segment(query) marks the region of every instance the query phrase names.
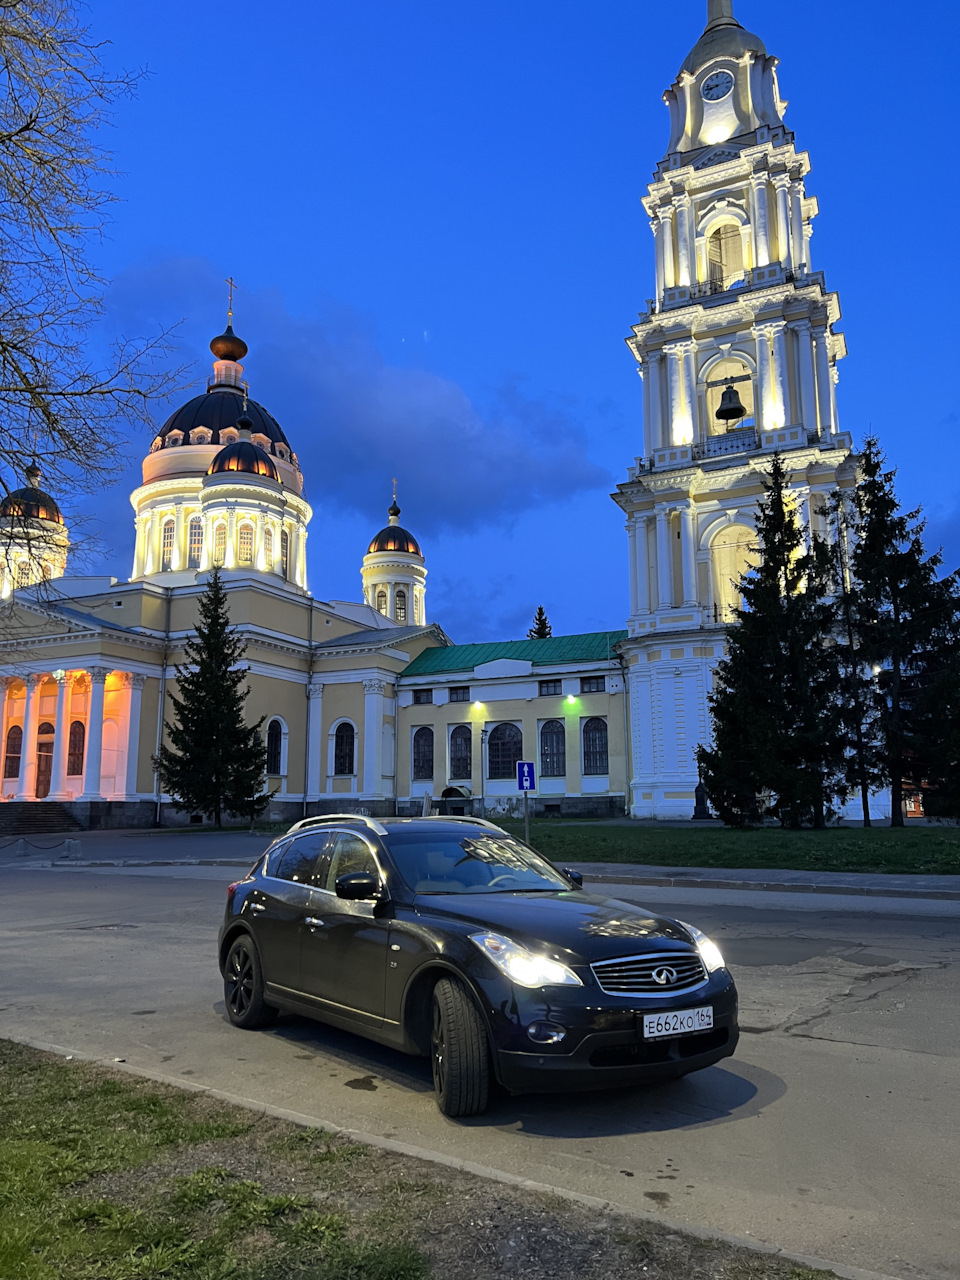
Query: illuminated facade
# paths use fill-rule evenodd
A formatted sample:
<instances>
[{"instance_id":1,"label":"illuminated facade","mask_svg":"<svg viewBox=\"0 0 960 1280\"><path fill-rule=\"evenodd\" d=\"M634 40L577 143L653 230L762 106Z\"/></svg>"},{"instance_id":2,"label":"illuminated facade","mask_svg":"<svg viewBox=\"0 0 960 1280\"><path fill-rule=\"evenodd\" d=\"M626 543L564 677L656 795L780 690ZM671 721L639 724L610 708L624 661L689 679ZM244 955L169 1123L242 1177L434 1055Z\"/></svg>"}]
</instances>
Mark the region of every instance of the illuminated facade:
<instances>
[{"instance_id":1,"label":"illuminated facade","mask_svg":"<svg viewBox=\"0 0 960 1280\"><path fill-rule=\"evenodd\" d=\"M784 123L775 57L734 18L732 0L708 0L708 24L664 98L670 113L670 143L643 201L653 234L656 292L627 341L643 377L644 450L613 497L627 517L630 572L629 638L621 647L628 662L633 767L631 812L636 816L690 818L698 779L694 752L709 736L707 694L737 598L736 584L755 546L755 514L772 453L782 454L801 518L825 535L822 507L832 490L854 484L852 438L839 430L836 396L837 364L846 353L838 299L811 262L811 234L818 203L804 188L811 164Z\"/></svg>"}]
</instances>

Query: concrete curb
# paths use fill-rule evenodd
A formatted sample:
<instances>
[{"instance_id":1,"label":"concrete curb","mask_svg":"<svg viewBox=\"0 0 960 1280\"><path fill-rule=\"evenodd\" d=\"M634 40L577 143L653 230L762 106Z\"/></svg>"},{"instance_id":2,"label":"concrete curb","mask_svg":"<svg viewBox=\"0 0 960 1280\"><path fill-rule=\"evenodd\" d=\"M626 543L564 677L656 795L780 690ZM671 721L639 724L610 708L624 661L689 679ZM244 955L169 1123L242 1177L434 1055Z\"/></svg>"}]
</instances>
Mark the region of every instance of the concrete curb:
<instances>
[{"instance_id":1,"label":"concrete curb","mask_svg":"<svg viewBox=\"0 0 960 1280\"><path fill-rule=\"evenodd\" d=\"M182 1091L205 1094L231 1105L343 1138L352 1142L416 1159L538 1194L552 1196L601 1212L610 1211L632 1219L702 1240L717 1241L765 1255L777 1257L807 1268L830 1272L844 1280L909 1280L904 1276L897 1277L790 1252L772 1244L674 1221L608 1200L589 1196L528 1179L507 1172L415 1146L344 1128L333 1123L200 1084L169 1077L160 1073L70 1050L58 1045L17 1037L8 1037L12 1042L63 1057L69 1057L164 1084Z\"/></svg>"}]
</instances>

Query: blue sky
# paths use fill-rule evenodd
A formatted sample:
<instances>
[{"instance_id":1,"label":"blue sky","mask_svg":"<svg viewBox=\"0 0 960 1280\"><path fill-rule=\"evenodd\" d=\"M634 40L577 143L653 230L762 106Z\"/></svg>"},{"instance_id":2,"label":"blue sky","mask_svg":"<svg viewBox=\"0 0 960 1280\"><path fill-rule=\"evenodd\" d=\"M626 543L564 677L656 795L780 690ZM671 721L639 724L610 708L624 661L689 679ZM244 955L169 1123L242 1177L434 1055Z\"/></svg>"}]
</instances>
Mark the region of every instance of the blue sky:
<instances>
[{"instance_id":1,"label":"blue sky","mask_svg":"<svg viewBox=\"0 0 960 1280\"><path fill-rule=\"evenodd\" d=\"M427 613L459 641L520 637L541 602L558 633L620 627L627 612L626 538L609 492L641 449L641 383L623 340L653 287L652 238L639 200L668 139L662 95L705 23L705 0L681 0L669 5L488 0L480 7L433 0L316 0L309 5L171 0L149 7L99 0L89 16L110 64L150 71L136 99L119 103L108 139L121 172L113 225L98 254L111 280L108 325L129 335L181 320L180 341L200 389L210 368L206 343L224 324L225 275L236 276L235 328L247 340L250 393L278 417L301 460L314 513L309 542L310 588L320 598L358 598L360 558L390 503L390 477L398 475L403 521L422 540L429 570ZM958 181L952 153L959 18L956 4L809 0L802 6L736 0L736 14L778 57L788 122L814 163L807 191L820 197L812 257L841 299L851 356L841 365L840 424L858 438L875 429L899 470L901 499L927 508L931 542L943 542L950 566L960 562L959 413L949 266ZM132 557L131 491L149 440L138 431L129 444L130 466L90 514L102 522L105 569L126 578Z\"/></svg>"}]
</instances>

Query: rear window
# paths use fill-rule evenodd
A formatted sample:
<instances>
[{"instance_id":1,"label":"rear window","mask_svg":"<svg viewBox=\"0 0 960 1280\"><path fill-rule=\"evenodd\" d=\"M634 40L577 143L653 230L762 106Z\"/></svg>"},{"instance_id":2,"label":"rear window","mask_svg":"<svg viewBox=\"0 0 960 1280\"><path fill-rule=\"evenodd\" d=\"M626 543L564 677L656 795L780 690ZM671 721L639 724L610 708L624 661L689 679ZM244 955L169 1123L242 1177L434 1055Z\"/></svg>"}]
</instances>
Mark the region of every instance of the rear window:
<instances>
[{"instance_id":1,"label":"rear window","mask_svg":"<svg viewBox=\"0 0 960 1280\"><path fill-rule=\"evenodd\" d=\"M469 834L413 831L391 834L385 842L404 881L416 894L468 894L502 892L570 890L570 884L552 865L531 849L510 837L477 829Z\"/></svg>"}]
</instances>

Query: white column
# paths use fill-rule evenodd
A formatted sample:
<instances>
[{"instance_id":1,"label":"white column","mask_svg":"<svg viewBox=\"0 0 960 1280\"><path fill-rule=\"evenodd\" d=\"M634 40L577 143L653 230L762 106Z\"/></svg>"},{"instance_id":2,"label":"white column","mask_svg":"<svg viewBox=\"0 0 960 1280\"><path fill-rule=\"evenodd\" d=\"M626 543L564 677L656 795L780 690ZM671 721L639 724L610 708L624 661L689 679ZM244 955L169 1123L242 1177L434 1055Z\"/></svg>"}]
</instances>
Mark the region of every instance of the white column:
<instances>
[{"instance_id":1,"label":"white column","mask_svg":"<svg viewBox=\"0 0 960 1280\"><path fill-rule=\"evenodd\" d=\"M658 563L658 600L660 608L672 608L674 603L673 592L673 561L670 531L669 510L661 507L656 514L657 551Z\"/></svg>"},{"instance_id":2,"label":"white column","mask_svg":"<svg viewBox=\"0 0 960 1280\"><path fill-rule=\"evenodd\" d=\"M662 352L654 351L647 354L647 379L649 383L650 415L647 432L648 449L651 455L655 449L664 446L665 440L663 413L662 377Z\"/></svg>"},{"instance_id":3,"label":"white column","mask_svg":"<svg viewBox=\"0 0 960 1280\"><path fill-rule=\"evenodd\" d=\"M649 543L648 538L649 518L645 515L635 517L637 566L636 592L638 600L638 608L636 612L647 615L650 611Z\"/></svg>"},{"instance_id":4,"label":"white column","mask_svg":"<svg viewBox=\"0 0 960 1280\"><path fill-rule=\"evenodd\" d=\"M57 701L55 721L54 751L52 764L51 785L48 799L62 801L70 799L66 789L67 766L69 743L69 708L74 678L63 670L53 674L57 684Z\"/></svg>"},{"instance_id":5,"label":"white column","mask_svg":"<svg viewBox=\"0 0 960 1280\"><path fill-rule=\"evenodd\" d=\"M297 561L297 582L300 587L306 588L306 556L305 552L306 534L306 528L300 527L298 531L297 544L298 544Z\"/></svg>"},{"instance_id":6,"label":"white column","mask_svg":"<svg viewBox=\"0 0 960 1280\"><path fill-rule=\"evenodd\" d=\"M171 559L171 568L176 571L185 567L187 558L185 553L184 534L184 515L182 505L178 504L175 510L174 542Z\"/></svg>"},{"instance_id":7,"label":"white column","mask_svg":"<svg viewBox=\"0 0 960 1280\"><path fill-rule=\"evenodd\" d=\"M100 799L105 681L111 670L104 667L91 667L87 669L91 682L91 690L87 726L84 777L84 788L80 798L84 800L95 800Z\"/></svg>"},{"instance_id":8,"label":"white column","mask_svg":"<svg viewBox=\"0 0 960 1280\"><path fill-rule=\"evenodd\" d=\"M43 673L26 676L26 697L18 788L15 799L19 801L35 800L37 765L37 735L39 719L40 693L41 686L46 677Z\"/></svg>"},{"instance_id":9,"label":"white column","mask_svg":"<svg viewBox=\"0 0 960 1280\"><path fill-rule=\"evenodd\" d=\"M138 514L135 519L135 549L132 574L132 578L136 579L140 577L143 571L143 548L144 518Z\"/></svg>"},{"instance_id":10,"label":"white column","mask_svg":"<svg viewBox=\"0 0 960 1280\"><path fill-rule=\"evenodd\" d=\"M690 504L681 509L682 533L682 574L684 606L696 605L698 601L697 567L696 560L696 522L694 509Z\"/></svg>"},{"instance_id":11,"label":"white column","mask_svg":"<svg viewBox=\"0 0 960 1280\"><path fill-rule=\"evenodd\" d=\"M387 602L387 615L391 620L395 620L395 586L392 584L386 584Z\"/></svg>"},{"instance_id":12,"label":"white column","mask_svg":"<svg viewBox=\"0 0 960 1280\"><path fill-rule=\"evenodd\" d=\"M308 756L306 764L306 799L310 801L319 799L321 795L321 766L324 756L325 744L322 737L322 703L323 683L315 677L310 677L306 691L308 702L307 712L308 720Z\"/></svg>"},{"instance_id":13,"label":"white column","mask_svg":"<svg viewBox=\"0 0 960 1280\"><path fill-rule=\"evenodd\" d=\"M674 288L677 282L676 259L674 243L675 209L671 204L660 209L659 213L663 227L663 263L665 288Z\"/></svg>"},{"instance_id":14,"label":"white column","mask_svg":"<svg viewBox=\"0 0 960 1280\"><path fill-rule=\"evenodd\" d=\"M792 418L788 411L789 403L789 386L785 337L785 322L779 321L770 326L773 343L773 375L774 399L776 406L777 426L782 427Z\"/></svg>"},{"instance_id":15,"label":"white column","mask_svg":"<svg viewBox=\"0 0 960 1280\"><path fill-rule=\"evenodd\" d=\"M763 327L755 327L752 331L756 342L757 369L758 373L757 418L761 430L766 431L773 429L774 422L771 407L772 388L771 383L770 352L767 330Z\"/></svg>"},{"instance_id":16,"label":"white column","mask_svg":"<svg viewBox=\"0 0 960 1280\"><path fill-rule=\"evenodd\" d=\"M639 610L638 583L638 558L636 517L631 517L628 521L626 527L628 538L629 566L630 580L630 611L631 617L636 615Z\"/></svg>"},{"instance_id":17,"label":"white column","mask_svg":"<svg viewBox=\"0 0 960 1280\"><path fill-rule=\"evenodd\" d=\"M812 264L811 241L813 233L813 228L812 223L808 220L803 221L803 255L807 271L812 271Z\"/></svg>"},{"instance_id":18,"label":"white column","mask_svg":"<svg viewBox=\"0 0 960 1280\"><path fill-rule=\"evenodd\" d=\"M383 763L382 759L383 737L382 731L383 719L383 704L386 685L383 679L372 679L363 681L364 693L363 792L368 795L383 794Z\"/></svg>"},{"instance_id":19,"label":"white column","mask_svg":"<svg viewBox=\"0 0 960 1280\"><path fill-rule=\"evenodd\" d=\"M840 376L840 371L835 363L831 365L830 374L831 412L832 431L835 433L839 431L838 420L837 397L837 388Z\"/></svg>"},{"instance_id":20,"label":"white column","mask_svg":"<svg viewBox=\"0 0 960 1280\"><path fill-rule=\"evenodd\" d=\"M693 444L699 436L699 408L697 392L697 349L695 341L684 345L682 358L684 374L684 394L688 427L684 444Z\"/></svg>"},{"instance_id":21,"label":"white column","mask_svg":"<svg viewBox=\"0 0 960 1280\"><path fill-rule=\"evenodd\" d=\"M679 258L678 285L683 286L691 286L693 278L692 273L693 268L691 248L690 223L691 200L687 194L682 194L677 197L678 254Z\"/></svg>"},{"instance_id":22,"label":"white column","mask_svg":"<svg viewBox=\"0 0 960 1280\"><path fill-rule=\"evenodd\" d=\"M227 515L227 542L224 559L224 568L230 569L237 566L236 531L237 514L235 510L230 510Z\"/></svg>"},{"instance_id":23,"label":"white column","mask_svg":"<svg viewBox=\"0 0 960 1280\"><path fill-rule=\"evenodd\" d=\"M767 181L765 173L751 177L751 187L753 195L755 210L755 228L756 264L761 267L770 264L768 203L767 194Z\"/></svg>"},{"instance_id":24,"label":"white column","mask_svg":"<svg viewBox=\"0 0 960 1280\"><path fill-rule=\"evenodd\" d=\"M802 208L803 190L803 183L799 180L795 180L790 183L790 219L795 267L798 271L806 266Z\"/></svg>"},{"instance_id":25,"label":"white column","mask_svg":"<svg viewBox=\"0 0 960 1280\"><path fill-rule=\"evenodd\" d=\"M819 327L814 330L817 392L821 434L832 434L834 430L832 410L831 375L827 331L826 327Z\"/></svg>"},{"instance_id":26,"label":"white column","mask_svg":"<svg viewBox=\"0 0 960 1280\"><path fill-rule=\"evenodd\" d=\"M138 773L142 692L146 677L141 674L131 674L128 678L128 686L130 693L128 711L128 726L126 760L125 794L128 799L136 799L138 792Z\"/></svg>"},{"instance_id":27,"label":"white column","mask_svg":"<svg viewBox=\"0 0 960 1280\"><path fill-rule=\"evenodd\" d=\"M664 287L663 226L659 216L654 216L650 221L650 226L654 236L656 284L656 292L657 310L662 302Z\"/></svg>"},{"instance_id":28,"label":"white column","mask_svg":"<svg viewBox=\"0 0 960 1280\"><path fill-rule=\"evenodd\" d=\"M152 512L145 517L145 523L143 543L143 574L146 576L156 572L157 562L156 534L157 522Z\"/></svg>"},{"instance_id":29,"label":"white column","mask_svg":"<svg viewBox=\"0 0 960 1280\"><path fill-rule=\"evenodd\" d=\"M664 440L664 447L680 443L678 436L678 427L683 415L683 385L682 350L680 346L672 345L664 348L668 361L668 410L669 438Z\"/></svg>"},{"instance_id":30,"label":"white column","mask_svg":"<svg viewBox=\"0 0 960 1280\"><path fill-rule=\"evenodd\" d=\"M792 270L794 261L790 221L789 190L790 181L787 174L779 174L774 177L777 205L777 227L779 259L786 270Z\"/></svg>"},{"instance_id":31,"label":"white column","mask_svg":"<svg viewBox=\"0 0 960 1280\"><path fill-rule=\"evenodd\" d=\"M817 432L817 422L816 385L813 350L813 339L810 321L798 321L794 326L797 342L799 379L801 402L801 413L803 425L808 432Z\"/></svg>"}]
</instances>

